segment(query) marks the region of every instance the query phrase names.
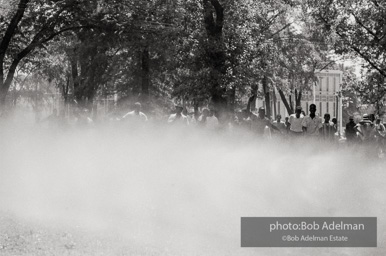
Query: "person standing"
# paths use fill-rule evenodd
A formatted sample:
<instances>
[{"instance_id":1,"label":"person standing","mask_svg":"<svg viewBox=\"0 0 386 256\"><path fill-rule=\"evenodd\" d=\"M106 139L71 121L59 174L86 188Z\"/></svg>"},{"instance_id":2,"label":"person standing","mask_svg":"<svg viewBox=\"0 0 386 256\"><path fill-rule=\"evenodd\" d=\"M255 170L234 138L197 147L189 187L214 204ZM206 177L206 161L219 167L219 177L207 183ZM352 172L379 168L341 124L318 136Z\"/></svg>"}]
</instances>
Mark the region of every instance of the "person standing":
<instances>
[{"instance_id":1,"label":"person standing","mask_svg":"<svg viewBox=\"0 0 386 256\"><path fill-rule=\"evenodd\" d=\"M362 141L362 143L366 144L370 144L374 141L375 131L373 123L369 120L369 116L368 114L364 114L361 121L355 126L356 129L360 135L360 137Z\"/></svg>"},{"instance_id":2,"label":"person standing","mask_svg":"<svg viewBox=\"0 0 386 256\"><path fill-rule=\"evenodd\" d=\"M316 106L315 104L311 104L309 109L310 113L308 116L304 117L303 123L302 124L302 128L303 126L305 136L309 137L310 138L318 138L320 134L320 128L322 128L323 124L322 119L318 116L316 114Z\"/></svg>"},{"instance_id":3,"label":"person standing","mask_svg":"<svg viewBox=\"0 0 386 256\"><path fill-rule=\"evenodd\" d=\"M355 129L356 123L354 121L354 117L352 116L349 117L349 121L346 125L345 133L347 141L347 142L351 144L355 142L356 140L357 134L356 127Z\"/></svg>"},{"instance_id":4,"label":"person standing","mask_svg":"<svg viewBox=\"0 0 386 256\"><path fill-rule=\"evenodd\" d=\"M276 120L274 122L273 120L273 125L278 128L281 132L283 134L285 134L287 129L286 126L285 122L281 121L281 117L282 118L280 114L276 116Z\"/></svg>"},{"instance_id":5,"label":"person standing","mask_svg":"<svg viewBox=\"0 0 386 256\"><path fill-rule=\"evenodd\" d=\"M250 112L246 109L241 110L237 111L235 119L235 123L237 127L243 130L250 131L251 129L251 121L252 123L250 116Z\"/></svg>"},{"instance_id":6,"label":"person standing","mask_svg":"<svg viewBox=\"0 0 386 256\"><path fill-rule=\"evenodd\" d=\"M291 125L289 121L289 117L285 117L286 132L287 136L288 135L290 131L290 127Z\"/></svg>"},{"instance_id":7,"label":"person standing","mask_svg":"<svg viewBox=\"0 0 386 256\"><path fill-rule=\"evenodd\" d=\"M273 125L269 119L265 116L265 109L262 107L260 107L258 113L258 115L252 113L251 115L252 117L252 130L261 136L270 137L270 129L272 129L278 131L280 134L281 132L277 127Z\"/></svg>"},{"instance_id":8,"label":"person standing","mask_svg":"<svg viewBox=\"0 0 386 256\"><path fill-rule=\"evenodd\" d=\"M75 125L79 127L89 127L94 126L94 122L92 118L90 117L89 110L86 108L81 109L76 109L74 113L75 119Z\"/></svg>"},{"instance_id":9,"label":"person standing","mask_svg":"<svg viewBox=\"0 0 386 256\"><path fill-rule=\"evenodd\" d=\"M168 119L168 123L171 124L176 124L189 125L189 122L187 117L182 113L183 111L183 107L180 105L176 105L175 108L176 113L170 115Z\"/></svg>"},{"instance_id":10,"label":"person standing","mask_svg":"<svg viewBox=\"0 0 386 256\"><path fill-rule=\"evenodd\" d=\"M265 116L265 109L262 107L260 107L256 116L256 114L252 112L250 113L251 117L251 127L252 131L257 133L258 135L263 136L264 134L265 128L268 124L269 123L269 119Z\"/></svg>"},{"instance_id":11,"label":"person standing","mask_svg":"<svg viewBox=\"0 0 386 256\"><path fill-rule=\"evenodd\" d=\"M60 119L58 115L58 112L56 108L54 108L51 115L50 115L41 122L48 122L49 126L56 128L58 127L60 123Z\"/></svg>"},{"instance_id":12,"label":"person standing","mask_svg":"<svg viewBox=\"0 0 386 256\"><path fill-rule=\"evenodd\" d=\"M376 138L377 145L378 151L378 156L382 158L384 157L385 140L386 134L386 129L382 122L381 123L381 119L378 117L375 122Z\"/></svg>"},{"instance_id":13,"label":"person standing","mask_svg":"<svg viewBox=\"0 0 386 256\"><path fill-rule=\"evenodd\" d=\"M146 115L142 112L141 111L142 107L141 103L137 102L134 105L134 110L130 112L125 115L124 115L122 119L129 119L138 121L142 121L144 122L148 121L148 119Z\"/></svg>"},{"instance_id":14,"label":"person standing","mask_svg":"<svg viewBox=\"0 0 386 256\"><path fill-rule=\"evenodd\" d=\"M202 114L199 118L198 121L200 125L200 126L205 127L211 130L215 130L219 128L219 122L217 118L214 114L214 113L213 109L210 109L204 108L202 112Z\"/></svg>"},{"instance_id":15,"label":"person standing","mask_svg":"<svg viewBox=\"0 0 386 256\"><path fill-rule=\"evenodd\" d=\"M321 128L320 129L321 138L327 141L333 141L334 139L335 134L336 130L335 131L334 123L330 122L330 119L331 117L329 113L325 113L324 118L324 123L323 123Z\"/></svg>"},{"instance_id":16,"label":"person standing","mask_svg":"<svg viewBox=\"0 0 386 256\"><path fill-rule=\"evenodd\" d=\"M382 123L380 118L377 118L375 122L375 128L377 132L378 135L382 137L385 137L386 133L386 129L383 123Z\"/></svg>"},{"instance_id":17,"label":"person standing","mask_svg":"<svg viewBox=\"0 0 386 256\"><path fill-rule=\"evenodd\" d=\"M290 135L293 136L302 136L303 134L303 128L302 123L303 125L304 116L302 113L302 107L298 106L297 108L296 106L295 114L290 115L289 120L290 126L289 131L290 129Z\"/></svg>"}]
</instances>

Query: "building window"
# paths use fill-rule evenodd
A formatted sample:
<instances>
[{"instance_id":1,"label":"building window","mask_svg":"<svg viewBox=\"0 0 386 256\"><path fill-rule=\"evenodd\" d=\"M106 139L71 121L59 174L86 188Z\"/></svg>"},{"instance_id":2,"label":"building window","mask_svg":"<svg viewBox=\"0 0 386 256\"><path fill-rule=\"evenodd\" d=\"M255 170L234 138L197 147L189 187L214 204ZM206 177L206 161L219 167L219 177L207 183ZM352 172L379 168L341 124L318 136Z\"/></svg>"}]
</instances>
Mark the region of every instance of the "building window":
<instances>
[{"instance_id":1,"label":"building window","mask_svg":"<svg viewBox=\"0 0 386 256\"><path fill-rule=\"evenodd\" d=\"M335 76L333 82L334 80L333 85L334 89L333 87L335 93L336 91L336 78Z\"/></svg>"},{"instance_id":2,"label":"building window","mask_svg":"<svg viewBox=\"0 0 386 256\"><path fill-rule=\"evenodd\" d=\"M334 111L333 109L334 117L336 117L336 104L334 101L333 105Z\"/></svg>"}]
</instances>

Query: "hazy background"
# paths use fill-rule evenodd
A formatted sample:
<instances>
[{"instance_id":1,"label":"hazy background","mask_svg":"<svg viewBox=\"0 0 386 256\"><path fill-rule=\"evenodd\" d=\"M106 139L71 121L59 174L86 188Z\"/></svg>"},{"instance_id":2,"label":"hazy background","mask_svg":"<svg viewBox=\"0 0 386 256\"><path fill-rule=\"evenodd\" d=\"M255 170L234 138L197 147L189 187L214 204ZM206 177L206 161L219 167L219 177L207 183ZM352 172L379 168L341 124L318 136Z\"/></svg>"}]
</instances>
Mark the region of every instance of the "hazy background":
<instances>
[{"instance_id":1,"label":"hazy background","mask_svg":"<svg viewBox=\"0 0 386 256\"><path fill-rule=\"evenodd\" d=\"M216 134L188 129L179 130L162 127L142 129L125 126L59 131L54 131L46 127L25 124L15 126L16 121L0 125L0 255L385 255L385 222L383 218L386 208L386 184L385 163L369 156L359 150L337 149L330 145L318 148L305 142L289 143L282 140L274 140L269 143L257 140L246 134ZM258 217L269 216L302 217L378 217L378 248L240 248L240 217Z\"/></svg>"}]
</instances>

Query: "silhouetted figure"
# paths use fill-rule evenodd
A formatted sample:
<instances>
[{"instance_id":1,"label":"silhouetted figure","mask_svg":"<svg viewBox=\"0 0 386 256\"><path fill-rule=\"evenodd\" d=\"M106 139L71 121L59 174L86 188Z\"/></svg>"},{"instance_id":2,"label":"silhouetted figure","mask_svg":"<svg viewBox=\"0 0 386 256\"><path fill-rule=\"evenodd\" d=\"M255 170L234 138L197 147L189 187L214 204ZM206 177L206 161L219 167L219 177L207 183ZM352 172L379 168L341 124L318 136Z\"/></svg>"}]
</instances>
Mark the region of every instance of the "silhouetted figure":
<instances>
[{"instance_id":1,"label":"silhouetted figure","mask_svg":"<svg viewBox=\"0 0 386 256\"><path fill-rule=\"evenodd\" d=\"M287 129L286 126L285 122L281 121L281 117L282 118L280 114L276 116L276 120L274 122L273 120L273 125L278 128L281 132L282 134L286 134Z\"/></svg>"},{"instance_id":2,"label":"silhouetted figure","mask_svg":"<svg viewBox=\"0 0 386 256\"><path fill-rule=\"evenodd\" d=\"M316 106L315 104L311 104L309 110L310 114L304 118L302 125L306 136L310 138L316 138L321 134L319 133L321 126L322 128L322 119L318 116L316 114Z\"/></svg>"},{"instance_id":3,"label":"silhouetted figure","mask_svg":"<svg viewBox=\"0 0 386 256\"><path fill-rule=\"evenodd\" d=\"M375 128L377 132L377 136L385 137L386 133L386 129L383 123L382 123L380 118L377 118L375 122Z\"/></svg>"},{"instance_id":4,"label":"silhouetted figure","mask_svg":"<svg viewBox=\"0 0 386 256\"><path fill-rule=\"evenodd\" d=\"M324 121L321 128L320 127L320 132L321 138L325 140L332 141L334 140L335 133L336 131L334 127L334 123L332 122L330 122L330 115L329 113L325 113L324 117Z\"/></svg>"},{"instance_id":5,"label":"silhouetted figure","mask_svg":"<svg viewBox=\"0 0 386 256\"><path fill-rule=\"evenodd\" d=\"M147 116L142 112L141 113L142 107L141 103L137 102L134 105L134 110L124 115L122 119L125 120L125 119L127 120L138 121L147 122L148 120Z\"/></svg>"},{"instance_id":6,"label":"silhouetted figure","mask_svg":"<svg viewBox=\"0 0 386 256\"><path fill-rule=\"evenodd\" d=\"M215 130L219 128L219 122L217 118L214 114L214 113L213 109L210 109L204 108L202 114L199 118L198 121L200 125L200 126L205 127L211 130Z\"/></svg>"},{"instance_id":7,"label":"silhouetted figure","mask_svg":"<svg viewBox=\"0 0 386 256\"><path fill-rule=\"evenodd\" d=\"M79 127L83 127L92 126L94 123L92 119L89 115L89 113L88 109L85 108L82 110L77 109L74 113L75 119L75 125Z\"/></svg>"},{"instance_id":8,"label":"silhouetted figure","mask_svg":"<svg viewBox=\"0 0 386 256\"><path fill-rule=\"evenodd\" d=\"M285 117L286 132L288 134L289 134L291 125L289 121L289 117Z\"/></svg>"},{"instance_id":9,"label":"silhouetted figure","mask_svg":"<svg viewBox=\"0 0 386 256\"><path fill-rule=\"evenodd\" d=\"M265 109L262 107L260 107L258 113L258 115L256 115L252 113L252 130L261 136L265 135L266 137L270 136L270 129L272 129L278 131L280 134L281 132L277 127L273 125L269 119L265 116Z\"/></svg>"},{"instance_id":10,"label":"silhouetted figure","mask_svg":"<svg viewBox=\"0 0 386 256\"><path fill-rule=\"evenodd\" d=\"M171 124L189 125L189 122L187 117L182 113L183 111L183 107L180 105L176 105L175 108L176 113L175 114L171 114L168 119L168 123Z\"/></svg>"},{"instance_id":11,"label":"silhouetted figure","mask_svg":"<svg viewBox=\"0 0 386 256\"><path fill-rule=\"evenodd\" d=\"M349 121L346 125L345 133L346 137L348 143L352 143L356 142L357 136L357 132L356 127L355 129L356 123L354 121L354 117L352 116L349 117Z\"/></svg>"},{"instance_id":12,"label":"silhouetted figure","mask_svg":"<svg viewBox=\"0 0 386 256\"><path fill-rule=\"evenodd\" d=\"M378 151L378 155L380 158L384 158L385 145L386 129L380 118L377 118L375 122L375 128L374 126L376 133L376 138Z\"/></svg>"},{"instance_id":13,"label":"silhouetted figure","mask_svg":"<svg viewBox=\"0 0 386 256\"><path fill-rule=\"evenodd\" d=\"M362 120L356 125L356 129L360 136L362 143L367 144L368 144L374 141L374 134L375 136L374 130L375 132L373 123L369 120L369 115L365 114L364 113Z\"/></svg>"},{"instance_id":14,"label":"silhouetted figure","mask_svg":"<svg viewBox=\"0 0 386 256\"><path fill-rule=\"evenodd\" d=\"M60 119L58 115L57 109L55 107L52 112L49 116L42 120L42 122L47 122L50 127L58 128L56 127L58 127L60 123Z\"/></svg>"},{"instance_id":15,"label":"silhouetted figure","mask_svg":"<svg viewBox=\"0 0 386 256\"><path fill-rule=\"evenodd\" d=\"M332 118L331 122L333 123L333 126L335 130L335 134L338 130L338 123L337 118L333 117L335 118Z\"/></svg>"}]
</instances>

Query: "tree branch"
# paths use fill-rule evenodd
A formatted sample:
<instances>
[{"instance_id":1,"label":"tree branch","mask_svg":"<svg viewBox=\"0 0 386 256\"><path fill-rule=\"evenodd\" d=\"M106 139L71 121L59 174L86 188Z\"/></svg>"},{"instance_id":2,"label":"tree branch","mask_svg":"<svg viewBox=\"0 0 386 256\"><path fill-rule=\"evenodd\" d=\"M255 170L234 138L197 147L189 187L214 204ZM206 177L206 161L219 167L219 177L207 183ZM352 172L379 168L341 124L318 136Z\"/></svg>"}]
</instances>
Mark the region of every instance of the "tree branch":
<instances>
[{"instance_id":1,"label":"tree branch","mask_svg":"<svg viewBox=\"0 0 386 256\"><path fill-rule=\"evenodd\" d=\"M282 13L283 15L284 11L281 11L279 12L273 16L268 20L267 21L268 27L270 27L273 23L277 17L279 17Z\"/></svg>"},{"instance_id":2,"label":"tree branch","mask_svg":"<svg viewBox=\"0 0 386 256\"><path fill-rule=\"evenodd\" d=\"M84 28L91 27L89 26L73 26L75 27L70 27L62 29L52 34L46 38L42 40L39 40L40 38L41 33L36 34L34 38L29 45L20 52L13 61L9 69L6 79L4 83L4 90L8 90L11 83L14 77L15 71L17 67L21 60L25 57L32 51L39 46L49 41L55 37L56 36L66 31Z\"/></svg>"},{"instance_id":3,"label":"tree branch","mask_svg":"<svg viewBox=\"0 0 386 256\"><path fill-rule=\"evenodd\" d=\"M328 63L319 70L322 71L327 68L327 67L333 63L335 63L335 61L331 61Z\"/></svg>"},{"instance_id":4,"label":"tree branch","mask_svg":"<svg viewBox=\"0 0 386 256\"><path fill-rule=\"evenodd\" d=\"M1 41L0 46L0 84L2 84L3 83L4 75L3 65L6 51L7 51L8 47L17 27L23 16L28 3L31 0L20 0L19 5L18 3L18 8L9 25L8 26L6 31Z\"/></svg>"},{"instance_id":5,"label":"tree branch","mask_svg":"<svg viewBox=\"0 0 386 256\"><path fill-rule=\"evenodd\" d=\"M386 77L386 72L384 71L375 64L377 63L375 63L369 59L369 57L364 54L359 48L353 45L346 39L344 35L337 30L335 32L344 42L345 43L354 51L366 61L376 70L383 76ZM327 25L331 25L325 18L320 15L319 14L319 18Z\"/></svg>"},{"instance_id":6,"label":"tree branch","mask_svg":"<svg viewBox=\"0 0 386 256\"><path fill-rule=\"evenodd\" d=\"M274 38L273 37L281 32L287 28L291 25L293 24L291 23L286 24L283 28L282 28L272 34L271 34L270 38Z\"/></svg>"},{"instance_id":7,"label":"tree branch","mask_svg":"<svg viewBox=\"0 0 386 256\"><path fill-rule=\"evenodd\" d=\"M371 0L371 1L375 6L379 8L380 7L379 3L375 0Z\"/></svg>"},{"instance_id":8,"label":"tree branch","mask_svg":"<svg viewBox=\"0 0 386 256\"><path fill-rule=\"evenodd\" d=\"M349 46L352 49L358 54L366 61L375 69L383 76L386 77L386 72L384 71L380 68L372 61L357 47L351 44L345 40L345 39L344 35L343 35L337 31L336 32Z\"/></svg>"},{"instance_id":9,"label":"tree branch","mask_svg":"<svg viewBox=\"0 0 386 256\"><path fill-rule=\"evenodd\" d=\"M96 26L89 25L85 25L83 26L78 26L68 27L60 30L56 32L55 32L46 38L40 41L38 44L39 45L46 43L51 40L55 37L67 31L75 30L85 28L92 28Z\"/></svg>"},{"instance_id":10,"label":"tree branch","mask_svg":"<svg viewBox=\"0 0 386 256\"><path fill-rule=\"evenodd\" d=\"M359 25L363 28L370 34L379 42L379 39L376 34L363 24L359 18L355 15L354 14L352 11L351 14Z\"/></svg>"}]
</instances>

